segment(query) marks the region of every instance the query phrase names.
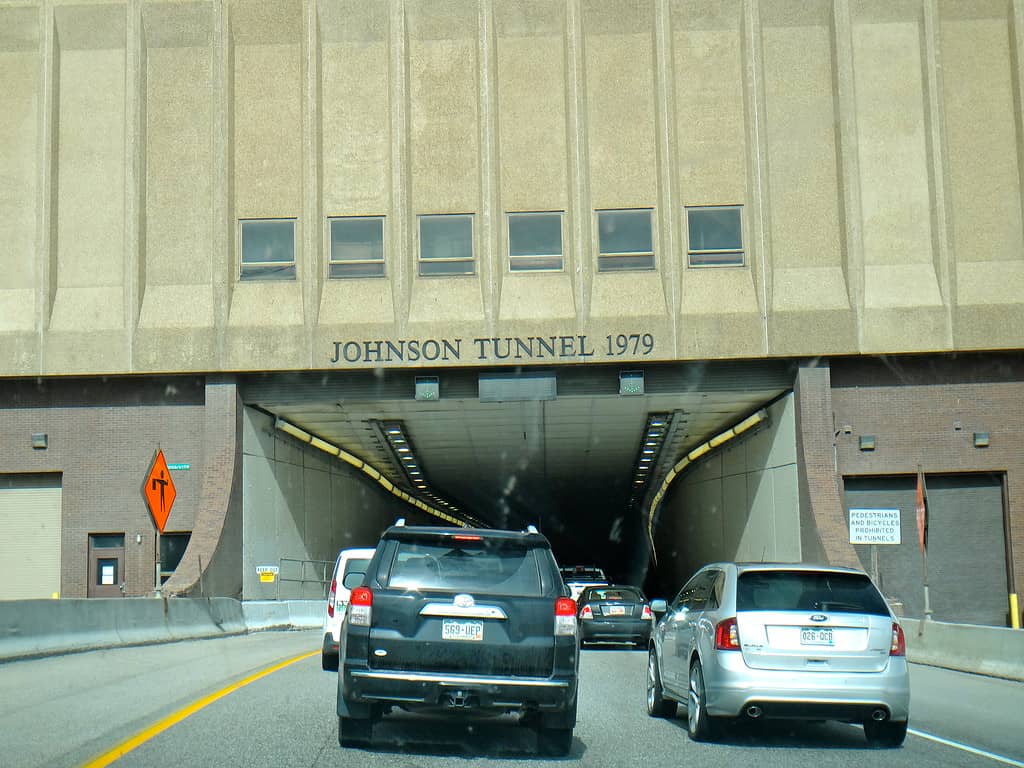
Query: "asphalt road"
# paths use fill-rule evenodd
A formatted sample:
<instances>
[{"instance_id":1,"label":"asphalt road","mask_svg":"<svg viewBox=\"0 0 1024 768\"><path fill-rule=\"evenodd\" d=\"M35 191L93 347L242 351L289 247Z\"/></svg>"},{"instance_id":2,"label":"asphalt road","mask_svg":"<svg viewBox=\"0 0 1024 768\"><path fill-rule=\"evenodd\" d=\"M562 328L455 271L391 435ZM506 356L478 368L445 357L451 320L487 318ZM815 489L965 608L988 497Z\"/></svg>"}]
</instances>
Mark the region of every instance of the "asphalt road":
<instances>
[{"instance_id":1,"label":"asphalt road","mask_svg":"<svg viewBox=\"0 0 1024 768\"><path fill-rule=\"evenodd\" d=\"M918 666L912 667L912 731L902 749L884 750L867 748L861 728L839 723L806 724L774 723L732 725L718 744L697 744L688 740L683 719L661 720L646 717L644 705L644 652L590 647L582 653L580 714L570 757L546 761L535 756L533 734L510 718L449 722L408 715L391 716L375 729L371 750L343 750L338 746L335 704L336 675L320 670L318 632L263 632L242 637L103 651L0 665L0 766L80 766L168 716L274 664L311 651L318 652L234 690L145 741L116 762L116 766L378 766L429 768L437 766L514 766L568 765L620 767L697 765L708 768L755 764L761 768L807 768L895 766L967 768L1024 764L1024 684ZM938 737L995 754L997 759L934 740Z\"/></svg>"}]
</instances>

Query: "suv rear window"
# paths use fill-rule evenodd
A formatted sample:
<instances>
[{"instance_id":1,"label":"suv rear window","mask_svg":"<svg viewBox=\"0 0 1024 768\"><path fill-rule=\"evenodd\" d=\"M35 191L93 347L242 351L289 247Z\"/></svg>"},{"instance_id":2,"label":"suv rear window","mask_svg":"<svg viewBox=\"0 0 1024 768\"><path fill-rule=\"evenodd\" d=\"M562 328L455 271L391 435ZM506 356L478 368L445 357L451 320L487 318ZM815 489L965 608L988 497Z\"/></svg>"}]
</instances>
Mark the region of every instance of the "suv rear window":
<instances>
[{"instance_id":1,"label":"suv rear window","mask_svg":"<svg viewBox=\"0 0 1024 768\"><path fill-rule=\"evenodd\" d=\"M756 571L739 574L736 603L738 611L791 610L870 614L888 616L889 612L886 603L867 576L849 573L793 571Z\"/></svg>"},{"instance_id":2,"label":"suv rear window","mask_svg":"<svg viewBox=\"0 0 1024 768\"><path fill-rule=\"evenodd\" d=\"M387 582L387 588L419 590L447 590L470 591L476 594L505 594L531 596L543 596L542 587L536 548L522 546L514 542L484 541L416 541L400 540Z\"/></svg>"}]
</instances>

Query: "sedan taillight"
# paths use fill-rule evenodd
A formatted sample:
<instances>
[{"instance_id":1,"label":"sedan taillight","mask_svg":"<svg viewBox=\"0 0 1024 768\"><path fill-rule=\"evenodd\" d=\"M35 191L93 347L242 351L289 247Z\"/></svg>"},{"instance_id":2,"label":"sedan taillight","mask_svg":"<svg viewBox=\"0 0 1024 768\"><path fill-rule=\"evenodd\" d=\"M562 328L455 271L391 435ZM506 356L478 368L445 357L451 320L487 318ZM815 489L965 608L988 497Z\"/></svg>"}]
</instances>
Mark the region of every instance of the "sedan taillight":
<instances>
[{"instance_id":1,"label":"sedan taillight","mask_svg":"<svg viewBox=\"0 0 1024 768\"><path fill-rule=\"evenodd\" d=\"M653 614L649 605L644 605L642 611L642 620L653 620Z\"/></svg>"},{"instance_id":2,"label":"sedan taillight","mask_svg":"<svg viewBox=\"0 0 1024 768\"><path fill-rule=\"evenodd\" d=\"M373 593L368 587L358 587L351 591L348 613L348 622L353 626L364 626L369 627L371 623L372 613Z\"/></svg>"},{"instance_id":3,"label":"sedan taillight","mask_svg":"<svg viewBox=\"0 0 1024 768\"><path fill-rule=\"evenodd\" d=\"M577 630L576 611L576 604L574 600L570 598L561 597L555 601L554 612L554 634L557 636L571 636L575 635Z\"/></svg>"},{"instance_id":4,"label":"sedan taillight","mask_svg":"<svg viewBox=\"0 0 1024 768\"><path fill-rule=\"evenodd\" d=\"M891 643L889 656L906 656L906 651L905 636L901 626L897 623L893 621L892 628Z\"/></svg>"},{"instance_id":5,"label":"sedan taillight","mask_svg":"<svg viewBox=\"0 0 1024 768\"><path fill-rule=\"evenodd\" d=\"M715 630L715 646L716 650L741 650L737 621L735 617L721 621L717 624Z\"/></svg>"},{"instance_id":6,"label":"sedan taillight","mask_svg":"<svg viewBox=\"0 0 1024 768\"><path fill-rule=\"evenodd\" d=\"M590 605L585 605L580 612L579 618L583 620L589 620L593 619L593 611Z\"/></svg>"}]
</instances>

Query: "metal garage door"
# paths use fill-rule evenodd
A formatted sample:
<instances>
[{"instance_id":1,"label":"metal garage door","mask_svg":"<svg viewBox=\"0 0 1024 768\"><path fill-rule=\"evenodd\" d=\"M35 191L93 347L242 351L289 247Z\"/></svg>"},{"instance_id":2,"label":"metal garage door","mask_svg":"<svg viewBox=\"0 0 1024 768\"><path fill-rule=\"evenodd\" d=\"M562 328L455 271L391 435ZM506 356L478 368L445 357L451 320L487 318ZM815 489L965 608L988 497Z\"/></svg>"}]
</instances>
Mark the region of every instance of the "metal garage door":
<instances>
[{"instance_id":1,"label":"metal garage door","mask_svg":"<svg viewBox=\"0 0 1024 768\"><path fill-rule=\"evenodd\" d=\"M1007 622L1007 580L1002 482L1002 476L991 474L926 475L929 520L928 537L928 572L933 618L940 621L1005 626ZM877 546L881 587L886 596L903 602L905 616L920 618L924 612L923 585L923 565L918 543L915 508L916 476L892 476L865 478L845 478L846 508L900 509L902 544ZM869 572L872 566L871 545L855 545L863 565Z\"/></svg>"},{"instance_id":2,"label":"metal garage door","mask_svg":"<svg viewBox=\"0 0 1024 768\"><path fill-rule=\"evenodd\" d=\"M0 475L0 599L50 598L61 590L61 474Z\"/></svg>"}]
</instances>

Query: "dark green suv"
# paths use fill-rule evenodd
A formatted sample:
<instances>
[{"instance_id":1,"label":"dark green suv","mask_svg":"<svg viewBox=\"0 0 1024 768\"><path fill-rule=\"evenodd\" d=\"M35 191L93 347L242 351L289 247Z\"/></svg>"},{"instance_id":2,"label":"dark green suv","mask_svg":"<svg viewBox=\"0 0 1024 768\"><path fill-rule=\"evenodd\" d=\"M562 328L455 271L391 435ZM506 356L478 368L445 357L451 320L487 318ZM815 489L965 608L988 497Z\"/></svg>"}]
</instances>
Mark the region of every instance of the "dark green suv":
<instances>
[{"instance_id":1,"label":"dark green suv","mask_svg":"<svg viewBox=\"0 0 1024 768\"><path fill-rule=\"evenodd\" d=\"M577 708L578 648L575 604L563 582L547 539L532 528L519 532L514 531L394 525L384 532L361 585L353 590L341 635L338 690L339 742L342 746L368 746L374 722L395 708L447 716L471 713L514 713L537 731L539 751L552 756L570 752Z\"/></svg>"}]
</instances>

